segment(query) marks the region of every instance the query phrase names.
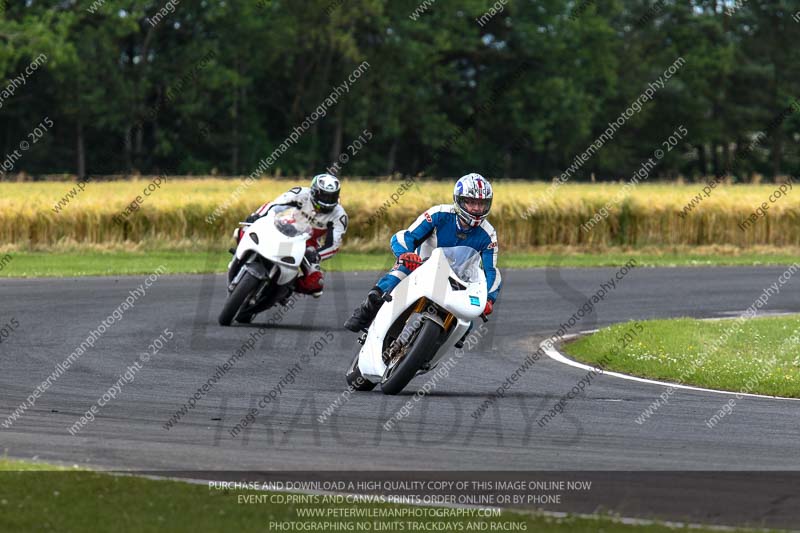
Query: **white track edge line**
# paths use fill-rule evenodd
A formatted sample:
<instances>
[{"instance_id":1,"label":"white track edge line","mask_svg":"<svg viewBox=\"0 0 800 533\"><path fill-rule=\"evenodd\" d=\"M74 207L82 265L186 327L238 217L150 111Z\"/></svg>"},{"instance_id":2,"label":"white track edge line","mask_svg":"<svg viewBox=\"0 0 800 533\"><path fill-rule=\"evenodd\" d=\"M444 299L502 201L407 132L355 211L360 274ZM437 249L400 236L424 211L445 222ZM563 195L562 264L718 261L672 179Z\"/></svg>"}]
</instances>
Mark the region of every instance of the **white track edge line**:
<instances>
[{"instance_id":1,"label":"white track edge line","mask_svg":"<svg viewBox=\"0 0 800 533\"><path fill-rule=\"evenodd\" d=\"M589 371L594 371L601 375L606 375L622 379L666 387L703 392L742 397L759 398L777 400L800 401L800 398L790 398L739 392L718 390L661 381L644 378L616 372L603 370L597 367L581 363L567 357L553 347L549 340L540 343L540 347L544 349L546 355L552 359L563 364ZM579 333L566 335L562 337L561 341L572 339L584 334L593 333L599 330L589 330Z\"/></svg>"}]
</instances>

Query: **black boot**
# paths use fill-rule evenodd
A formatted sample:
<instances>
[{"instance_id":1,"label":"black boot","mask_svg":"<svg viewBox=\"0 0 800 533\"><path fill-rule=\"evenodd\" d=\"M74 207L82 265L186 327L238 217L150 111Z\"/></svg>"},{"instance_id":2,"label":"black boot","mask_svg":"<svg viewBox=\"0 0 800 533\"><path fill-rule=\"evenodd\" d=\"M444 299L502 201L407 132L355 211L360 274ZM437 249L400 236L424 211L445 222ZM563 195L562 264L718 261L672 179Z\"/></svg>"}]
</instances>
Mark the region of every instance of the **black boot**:
<instances>
[{"instance_id":1,"label":"black boot","mask_svg":"<svg viewBox=\"0 0 800 533\"><path fill-rule=\"evenodd\" d=\"M383 293L378 287L374 287L368 294L366 298L358 308L356 308L352 316L345 322L344 327L350 331L357 332L367 328L371 324L384 302Z\"/></svg>"}]
</instances>

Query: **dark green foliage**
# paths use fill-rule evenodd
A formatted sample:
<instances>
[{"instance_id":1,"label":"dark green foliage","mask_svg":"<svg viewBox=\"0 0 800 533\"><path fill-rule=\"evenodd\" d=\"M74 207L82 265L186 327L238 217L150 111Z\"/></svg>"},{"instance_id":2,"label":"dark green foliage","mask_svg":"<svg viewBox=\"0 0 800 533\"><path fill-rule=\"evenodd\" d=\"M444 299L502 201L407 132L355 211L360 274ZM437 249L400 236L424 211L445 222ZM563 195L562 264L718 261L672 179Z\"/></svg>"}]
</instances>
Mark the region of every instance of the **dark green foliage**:
<instances>
[{"instance_id":1,"label":"dark green foliage","mask_svg":"<svg viewBox=\"0 0 800 533\"><path fill-rule=\"evenodd\" d=\"M267 174L316 174L347 153L342 175L424 174L448 178L474 169L490 176L548 180L564 172L621 113L680 56L686 64L569 179L627 179L680 124L690 131L686 138L660 162L655 172L663 178L731 173L742 182L757 174L770 176L800 173L800 112L792 112L751 150L752 139L792 102L800 109L800 8L791 0L713 0L606 0L599 2L588 0L248 0L41 0L17 3L0 1L0 68L7 82L17 76L42 52L49 60L0 106L0 157L11 154L45 116L56 124L14 166L12 172L89 174L156 173L249 175L365 60L369 65L361 77L266 170ZM348 148L366 129L374 135L362 149Z\"/></svg>"}]
</instances>

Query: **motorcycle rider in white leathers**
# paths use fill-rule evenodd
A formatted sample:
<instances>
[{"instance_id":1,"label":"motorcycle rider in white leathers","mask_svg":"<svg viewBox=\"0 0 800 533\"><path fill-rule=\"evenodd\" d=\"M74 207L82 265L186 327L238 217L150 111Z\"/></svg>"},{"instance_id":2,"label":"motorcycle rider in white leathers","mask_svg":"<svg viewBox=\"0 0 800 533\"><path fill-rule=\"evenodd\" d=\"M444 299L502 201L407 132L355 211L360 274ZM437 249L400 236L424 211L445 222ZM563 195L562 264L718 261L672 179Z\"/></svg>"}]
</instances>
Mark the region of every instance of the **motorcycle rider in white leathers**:
<instances>
[{"instance_id":1,"label":"motorcycle rider in white leathers","mask_svg":"<svg viewBox=\"0 0 800 533\"><path fill-rule=\"evenodd\" d=\"M301 266L302 276L298 278L295 287L296 292L319 297L323 292L324 275L320 266L321 261L332 258L340 249L348 224L348 216L339 202L340 182L335 176L328 174L319 174L312 179L310 187L294 187L274 200L263 205L246 218L246 222L251 223L266 215L276 206L288 206L297 208L306 219L312 228L312 236L307 242L306 259ZM239 261L234 257L229 270L229 281L234 278L240 267L234 263ZM235 234L237 245L244 232L241 227Z\"/></svg>"}]
</instances>

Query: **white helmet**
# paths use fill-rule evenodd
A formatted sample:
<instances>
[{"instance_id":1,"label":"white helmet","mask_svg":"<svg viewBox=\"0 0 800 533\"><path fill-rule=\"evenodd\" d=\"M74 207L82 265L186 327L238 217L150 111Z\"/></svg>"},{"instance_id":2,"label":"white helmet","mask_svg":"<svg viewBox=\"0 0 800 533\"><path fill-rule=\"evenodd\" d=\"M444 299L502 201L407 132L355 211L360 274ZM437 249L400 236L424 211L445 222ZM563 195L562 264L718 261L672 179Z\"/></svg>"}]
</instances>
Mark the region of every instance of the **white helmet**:
<instances>
[{"instance_id":1,"label":"white helmet","mask_svg":"<svg viewBox=\"0 0 800 533\"><path fill-rule=\"evenodd\" d=\"M490 183L482 176L476 173L470 173L460 178L455 185L454 190L454 207L457 215L464 226L473 227L478 227L488 215L491 208L493 193Z\"/></svg>"},{"instance_id":2,"label":"white helmet","mask_svg":"<svg viewBox=\"0 0 800 533\"><path fill-rule=\"evenodd\" d=\"M317 212L328 213L332 212L339 203L340 187L340 182L335 176L328 174L320 174L313 177L310 189L313 206Z\"/></svg>"}]
</instances>

